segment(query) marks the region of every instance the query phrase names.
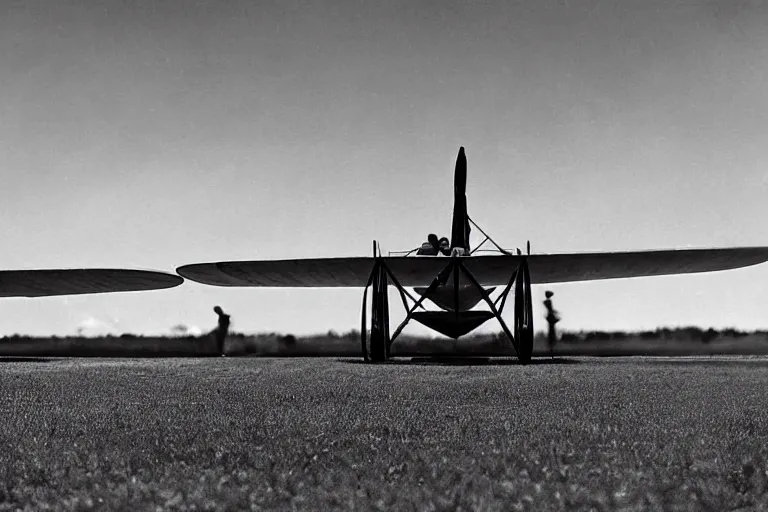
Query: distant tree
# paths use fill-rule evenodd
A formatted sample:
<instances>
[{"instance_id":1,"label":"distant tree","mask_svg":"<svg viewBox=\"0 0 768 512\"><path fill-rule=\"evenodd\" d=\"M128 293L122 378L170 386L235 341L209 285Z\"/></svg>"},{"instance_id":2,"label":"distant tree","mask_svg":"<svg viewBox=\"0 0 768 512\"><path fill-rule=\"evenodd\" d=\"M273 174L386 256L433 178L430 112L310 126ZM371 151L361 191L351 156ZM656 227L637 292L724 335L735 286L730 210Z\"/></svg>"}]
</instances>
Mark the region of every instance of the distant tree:
<instances>
[{"instance_id":1,"label":"distant tree","mask_svg":"<svg viewBox=\"0 0 768 512\"><path fill-rule=\"evenodd\" d=\"M560 341L563 343L576 343L582 340L578 333L562 333Z\"/></svg>"},{"instance_id":2,"label":"distant tree","mask_svg":"<svg viewBox=\"0 0 768 512\"><path fill-rule=\"evenodd\" d=\"M717 338L718 333L717 331L711 328L701 334L701 341L706 344L710 343L716 336Z\"/></svg>"},{"instance_id":3,"label":"distant tree","mask_svg":"<svg viewBox=\"0 0 768 512\"><path fill-rule=\"evenodd\" d=\"M686 327L679 330L681 337L684 337L689 340L703 340L704 332L700 329L696 327L690 326L692 327Z\"/></svg>"},{"instance_id":4,"label":"distant tree","mask_svg":"<svg viewBox=\"0 0 768 512\"><path fill-rule=\"evenodd\" d=\"M608 333L600 331L593 331L587 333L584 337L584 341L595 341L593 342L607 341L611 339L611 335Z\"/></svg>"},{"instance_id":5,"label":"distant tree","mask_svg":"<svg viewBox=\"0 0 768 512\"><path fill-rule=\"evenodd\" d=\"M291 347L295 346L296 343L296 339L294 335L288 334L289 335L282 336L281 341L283 345L287 347Z\"/></svg>"}]
</instances>

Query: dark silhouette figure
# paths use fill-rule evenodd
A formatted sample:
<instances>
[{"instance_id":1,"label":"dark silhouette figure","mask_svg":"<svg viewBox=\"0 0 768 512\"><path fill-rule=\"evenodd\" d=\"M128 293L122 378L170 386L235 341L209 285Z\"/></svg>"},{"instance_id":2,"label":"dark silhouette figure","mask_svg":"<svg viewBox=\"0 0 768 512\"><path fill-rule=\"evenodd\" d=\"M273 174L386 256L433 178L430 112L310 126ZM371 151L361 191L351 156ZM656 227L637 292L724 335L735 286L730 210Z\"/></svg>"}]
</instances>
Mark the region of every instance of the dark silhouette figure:
<instances>
[{"instance_id":1,"label":"dark silhouette figure","mask_svg":"<svg viewBox=\"0 0 768 512\"><path fill-rule=\"evenodd\" d=\"M220 306L215 306L213 309L218 316L218 326L215 332L218 353L222 356L225 356L224 349L224 344L230 323L230 315L224 313Z\"/></svg>"},{"instance_id":2,"label":"dark silhouette figure","mask_svg":"<svg viewBox=\"0 0 768 512\"><path fill-rule=\"evenodd\" d=\"M437 255L439 252L439 243L437 235L433 234L429 234L427 238L427 242L423 243L417 252L418 255Z\"/></svg>"},{"instance_id":3,"label":"dark silhouette figure","mask_svg":"<svg viewBox=\"0 0 768 512\"><path fill-rule=\"evenodd\" d=\"M429 234L427 239L417 251L417 255L430 255L434 256L440 254L447 255L451 255L450 242L446 237L438 239L437 235L433 234Z\"/></svg>"},{"instance_id":4,"label":"dark silhouette figure","mask_svg":"<svg viewBox=\"0 0 768 512\"><path fill-rule=\"evenodd\" d=\"M553 307L552 298L554 294L550 291L545 291L546 299L544 303L547 310L546 318L548 325L548 346L550 355L552 355L557 339L556 329L556 325L560 320L558 313Z\"/></svg>"}]
</instances>

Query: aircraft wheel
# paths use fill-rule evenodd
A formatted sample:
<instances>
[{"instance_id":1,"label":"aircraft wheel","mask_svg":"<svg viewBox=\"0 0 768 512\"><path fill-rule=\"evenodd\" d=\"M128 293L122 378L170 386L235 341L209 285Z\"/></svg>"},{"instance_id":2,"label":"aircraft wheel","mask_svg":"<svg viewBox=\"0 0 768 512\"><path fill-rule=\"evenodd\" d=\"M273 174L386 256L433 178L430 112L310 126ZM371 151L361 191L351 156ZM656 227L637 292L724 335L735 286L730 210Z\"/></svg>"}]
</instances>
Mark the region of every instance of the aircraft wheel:
<instances>
[{"instance_id":1,"label":"aircraft wheel","mask_svg":"<svg viewBox=\"0 0 768 512\"><path fill-rule=\"evenodd\" d=\"M531 283L527 260L523 260L515 283L515 306L514 335L519 348L518 358L522 364L527 364L532 359L534 331L532 307Z\"/></svg>"},{"instance_id":2,"label":"aircraft wheel","mask_svg":"<svg viewBox=\"0 0 768 512\"><path fill-rule=\"evenodd\" d=\"M370 357L372 362L386 362L389 358L389 327L388 304L388 277L384 268L380 266L373 283L372 304L371 339L370 348Z\"/></svg>"},{"instance_id":3,"label":"aircraft wheel","mask_svg":"<svg viewBox=\"0 0 768 512\"><path fill-rule=\"evenodd\" d=\"M384 362L388 360L388 353L386 340L379 336L378 337L372 334L371 339L371 350L370 355L371 361L375 363L380 362Z\"/></svg>"}]
</instances>

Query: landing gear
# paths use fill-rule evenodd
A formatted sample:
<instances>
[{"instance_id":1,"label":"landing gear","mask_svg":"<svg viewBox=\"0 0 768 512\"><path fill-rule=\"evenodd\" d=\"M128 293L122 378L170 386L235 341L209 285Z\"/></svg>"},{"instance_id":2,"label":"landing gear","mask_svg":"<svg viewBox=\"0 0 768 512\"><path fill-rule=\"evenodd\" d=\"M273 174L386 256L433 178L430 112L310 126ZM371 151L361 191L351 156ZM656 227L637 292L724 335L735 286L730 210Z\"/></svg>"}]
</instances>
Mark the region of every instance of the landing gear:
<instances>
[{"instance_id":1,"label":"landing gear","mask_svg":"<svg viewBox=\"0 0 768 512\"><path fill-rule=\"evenodd\" d=\"M389 281L388 270L381 262L379 253L377 256L377 247L374 241L374 258L376 262L365 289L363 299L363 308L361 326L361 336L362 352L366 362L383 362L389 359L389 350L390 344L389 325L388 288ZM368 345L366 324L367 308L367 293L370 286L372 293L370 345Z\"/></svg>"},{"instance_id":2,"label":"landing gear","mask_svg":"<svg viewBox=\"0 0 768 512\"><path fill-rule=\"evenodd\" d=\"M522 363L526 363L530 362L533 351L533 342L534 338L531 287L530 275L529 273L527 259L523 258L518 270L515 282L514 327L514 335L518 343L518 357Z\"/></svg>"},{"instance_id":3,"label":"landing gear","mask_svg":"<svg viewBox=\"0 0 768 512\"><path fill-rule=\"evenodd\" d=\"M526 256L505 255L510 258L510 266L517 264L504 290L495 301L491 301L489 294L462 261L466 259L458 256L445 259L446 264L418 300L414 299L400 284L383 259L376 243L373 243L374 265L364 291L361 324L361 348L365 362L385 362L390 358L390 346L412 318L452 337L456 337L471 330L488 319L496 317L506 336L514 348L521 363L526 364L532 359L534 330L532 309L531 280ZM423 308L422 302L433 294L438 287L447 285L453 272L454 288L458 292L458 281L461 273L476 290L492 311L463 311L459 306L459 294L456 293L453 311L416 313L416 309ZM393 285L399 291L407 316L390 337L389 326L388 285ZM508 295L514 285L515 290L514 319L514 335L510 331L501 315ZM371 319L370 340L368 339L367 320L368 314L367 297L371 287ZM415 304L410 308L405 296Z\"/></svg>"},{"instance_id":4,"label":"landing gear","mask_svg":"<svg viewBox=\"0 0 768 512\"><path fill-rule=\"evenodd\" d=\"M376 272L373 283L372 292L372 311L371 334L371 360L374 362L383 362L389 359L389 324L388 291L388 278L385 268L380 265Z\"/></svg>"}]
</instances>

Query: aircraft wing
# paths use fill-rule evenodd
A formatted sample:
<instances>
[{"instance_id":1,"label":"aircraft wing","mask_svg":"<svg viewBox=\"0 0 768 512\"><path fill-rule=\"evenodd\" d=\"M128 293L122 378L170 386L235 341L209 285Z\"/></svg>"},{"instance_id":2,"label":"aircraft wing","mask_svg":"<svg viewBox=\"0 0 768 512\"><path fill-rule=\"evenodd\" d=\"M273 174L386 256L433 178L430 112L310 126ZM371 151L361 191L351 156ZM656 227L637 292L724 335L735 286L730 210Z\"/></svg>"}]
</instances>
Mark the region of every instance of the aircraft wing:
<instances>
[{"instance_id":1,"label":"aircraft wing","mask_svg":"<svg viewBox=\"0 0 768 512\"><path fill-rule=\"evenodd\" d=\"M47 269L43 270L0 270L0 297L36 297L134 291L142 291L171 288L182 284L184 279L174 274L154 271L122 269Z\"/></svg>"},{"instance_id":2,"label":"aircraft wing","mask_svg":"<svg viewBox=\"0 0 768 512\"><path fill-rule=\"evenodd\" d=\"M649 251L561 254L536 254L527 256L532 284L554 283L706 272L740 268L768 261L768 246L740 248L666 250ZM339 258L223 262L186 265L177 269L178 274L190 280L209 285L235 287L364 287L373 267L373 257L348 257ZM414 257L382 257L402 286L427 287L436 275L449 263L449 258L442 256L418 256ZM463 256L461 260L483 286L505 285L521 257L501 255Z\"/></svg>"}]
</instances>

